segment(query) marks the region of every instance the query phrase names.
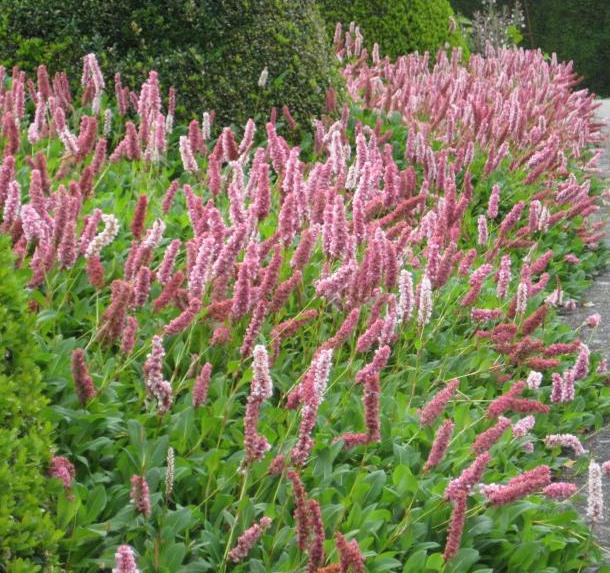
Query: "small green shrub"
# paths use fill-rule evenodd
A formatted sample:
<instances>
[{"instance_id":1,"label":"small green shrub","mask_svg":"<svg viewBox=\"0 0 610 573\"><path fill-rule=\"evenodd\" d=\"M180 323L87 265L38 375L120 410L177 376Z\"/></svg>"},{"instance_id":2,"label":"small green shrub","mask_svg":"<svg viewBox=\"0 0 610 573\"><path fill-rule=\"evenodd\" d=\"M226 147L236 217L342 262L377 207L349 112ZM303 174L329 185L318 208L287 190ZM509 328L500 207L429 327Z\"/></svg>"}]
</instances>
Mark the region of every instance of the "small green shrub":
<instances>
[{"instance_id":1,"label":"small green shrub","mask_svg":"<svg viewBox=\"0 0 610 573\"><path fill-rule=\"evenodd\" d=\"M50 455L51 427L42 414L46 402L41 393L41 375L34 361L32 332L34 328L32 315L28 313L23 283L15 272L8 241L2 236L0 243L0 408L2 415L0 430L0 569L15 572L34 572L54 561L53 555L59 536L48 510L47 479L43 474Z\"/></svg>"},{"instance_id":2,"label":"small green shrub","mask_svg":"<svg viewBox=\"0 0 610 573\"><path fill-rule=\"evenodd\" d=\"M366 0L321 0L322 10L329 29L333 31L337 21L345 25L354 20L362 31L366 42L371 45L375 42L379 43L381 54L395 57L414 51L435 53L437 49L447 42L451 45L465 47L465 42L458 32L451 33L449 29L449 19L454 15L448 0L381 0L377 2Z\"/></svg>"}]
</instances>

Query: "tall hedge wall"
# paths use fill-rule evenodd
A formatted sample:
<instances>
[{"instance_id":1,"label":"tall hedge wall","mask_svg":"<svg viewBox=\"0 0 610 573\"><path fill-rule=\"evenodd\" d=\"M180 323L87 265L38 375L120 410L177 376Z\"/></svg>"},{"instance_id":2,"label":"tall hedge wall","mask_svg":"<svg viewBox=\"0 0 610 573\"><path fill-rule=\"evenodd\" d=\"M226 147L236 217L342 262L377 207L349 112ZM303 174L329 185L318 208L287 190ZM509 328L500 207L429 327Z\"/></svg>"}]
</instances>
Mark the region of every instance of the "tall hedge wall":
<instances>
[{"instance_id":1,"label":"tall hedge wall","mask_svg":"<svg viewBox=\"0 0 610 573\"><path fill-rule=\"evenodd\" d=\"M39 571L54 561L54 553L59 536L49 512L49 502L46 490L48 483L45 473L51 453L50 424L42 417L46 402L42 395L41 375L34 362L36 346L32 337L34 317L27 311L23 280L15 273L14 264L6 237L0 237L0 413L0 531L0 570L14 573Z\"/></svg>"},{"instance_id":2,"label":"tall hedge wall","mask_svg":"<svg viewBox=\"0 0 610 573\"><path fill-rule=\"evenodd\" d=\"M143 81L149 69L157 69L162 83L177 87L180 110L199 115L206 109L215 109L221 122L245 123L246 118L260 112L267 114L272 105L288 105L295 115L302 118L319 113L323 103L326 88L339 77L328 37L315 0L194 0L179 2L128 0L4 0L0 18L0 64L17 65L32 72L40 63L46 63L53 70L68 69L74 78L80 78L81 59L84 53L96 52L107 77L120 70L125 81L135 87ZM265 90L258 89L257 81L265 65L269 70L269 82Z\"/></svg>"}]
</instances>

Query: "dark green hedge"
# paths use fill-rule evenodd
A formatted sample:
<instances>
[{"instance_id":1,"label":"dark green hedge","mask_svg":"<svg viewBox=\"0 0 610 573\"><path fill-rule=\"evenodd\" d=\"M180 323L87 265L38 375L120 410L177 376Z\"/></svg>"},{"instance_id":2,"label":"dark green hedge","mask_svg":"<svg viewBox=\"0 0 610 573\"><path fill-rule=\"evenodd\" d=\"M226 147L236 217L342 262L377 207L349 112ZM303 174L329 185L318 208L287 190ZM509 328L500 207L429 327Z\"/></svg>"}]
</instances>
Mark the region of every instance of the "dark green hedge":
<instances>
[{"instance_id":1,"label":"dark green hedge","mask_svg":"<svg viewBox=\"0 0 610 573\"><path fill-rule=\"evenodd\" d=\"M585 77L583 84L602 96L610 96L610 12L610 0L527 0L520 3L526 10L526 22L529 28L524 33L523 46L528 47L538 47L548 54L556 52L560 60L574 60L576 72ZM454 9L468 17L472 17L473 13L481 7L481 0L452 0ZM514 0L498 0L498 6L506 5L510 7L514 5Z\"/></svg>"},{"instance_id":2,"label":"dark green hedge","mask_svg":"<svg viewBox=\"0 0 610 573\"><path fill-rule=\"evenodd\" d=\"M36 344L33 338L34 318L27 310L24 283L15 271L7 239L0 237L0 483L0 570L15 572L34 572L53 562L56 545L59 535L48 510L49 502L47 490L48 480L45 474L51 451L51 427L42 414L46 402L42 395L41 375L34 361Z\"/></svg>"},{"instance_id":3,"label":"dark green hedge","mask_svg":"<svg viewBox=\"0 0 610 573\"><path fill-rule=\"evenodd\" d=\"M361 28L366 44L371 45L376 41L380 46L381 54L394 57L418 50L434 53L447 42L451 45L464 45L463 39L457 33L449 34L449 18L454 15L449 0L378 0L374 2L367 0L321 0L320 4L329 30L333 30L337 21L345 25L354 20Z\"/></svg>"},{"instance_id":4,"label":"dark green hedge","mask_svg":"<svg viewBox=\"0 0 610 573\"><path fill-rule=\"evenodd\" d=\"M263 113L267 116L271 107L286 104L298 119L320 114L327 86L339 77L324 23L314 0L193 0L181 2L121 0L4 0L0 20L0 62L33 71L39 63L46 63L52 70L67 69L76 81L80 80L81 57L92 50L97 54L107 79L120 70L126 83L135 88L146 78L148 70L156 68L165 86L174 85L178 91L178 102L182 110L199 116L204 109L215 109L221 123L243 124L249 116ZM256 84L265 65L270 70L267 89L260 90Z\"/></svg>"},{"instance_id":5,"label":"dark green hedge","mask_svg":"<svg viewBox=\"0 0 610 573\"><path fill-rule=\"evenodd\" d=\"M610 97L610 2L606 0L529 0L528 5L534 42L546 52L556 52L561 60L573 60L577 72L585 77L585 85L595 92Z\"/></svg>"}]
</instances>

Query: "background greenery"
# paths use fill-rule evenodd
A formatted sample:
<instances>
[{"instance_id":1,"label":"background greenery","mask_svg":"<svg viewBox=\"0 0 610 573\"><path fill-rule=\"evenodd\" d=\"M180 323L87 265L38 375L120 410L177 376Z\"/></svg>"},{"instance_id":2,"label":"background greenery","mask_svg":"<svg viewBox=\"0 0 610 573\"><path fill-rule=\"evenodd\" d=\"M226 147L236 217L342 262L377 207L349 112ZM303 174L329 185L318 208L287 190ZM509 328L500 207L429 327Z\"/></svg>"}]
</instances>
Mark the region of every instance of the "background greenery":
<instances>
[{"instance_id":1,"label":"background greenery","mask_svg":"<svg viewBox=\"0 0 610 573\"><path fill-rule=\"evenodd\" d=\"M189 116L214 109L219 117L218 125L229 124L243 125L248 117L267 117L272 106L281 107L286 104L295 118L304 124L308 118L321 113L327 88L333 85L340 90L341 82L330 40L337 20L347 25L353 20L360 24L368 47L378 41L382 53L394 57L414 50L434 52L445 44L466 46L460 33L449 34L449 18L453 13L448 0L383 0L375 3L363 0L195 0L168 3L157 0L67 0L61 3L51 0L4 0L0 17L0 64L32 72L43 63L53 72L66 70L74 82L80 78L83 54L96 52L108 79L118 70L126 84L134 88L140 85L151 68L157 70L165 86L174 85L178 91L179 113ZM263 90L256 84L265 65L269 71L269 81Z\"/></svg>"},{"instance_id":2,"label":"background greenery","mask_svg":"<svg viewBox=\"0 0 610 573\"><path fill-rule=\"evenodd\" d=\"M546 53L556 52L560 60L573 60L578 73L584 76L584 85L602 96L610 96L610 34L610 2L606 0L522 0L521 4L526 13L526 29L523 43L525 47L539 47ZM481 0L451 0L455 10L469 18L481 7ZM497 0L497 6L514 5L514 0Z\"/></svg>"},{"instance_id":3,"label":"background greenery","mask_svg":"<svg viewBox=\"0 0 610 573\"><path fill-rule=\"evenodd\" d=\"M272 106L287 105L297 120L319 114L323 106L326 90L339 75L318 8L314 0L194 0L185 2L94 0L57 2L53 0L5 0L0 18L0 63L33 72L40 63L47 64L52 72L66 69L73 80L80 78L83 54L95 51L108 78L116 71L121 72L125 83L136 89L151 69L157 70L165 86L174 85L178 91L179 111L191 115L214 109L223 123L243 124L251 116L268 115ZM265 65L269 70L269 82L263 90L256 84Z\"/></svg>"}]
</instances>

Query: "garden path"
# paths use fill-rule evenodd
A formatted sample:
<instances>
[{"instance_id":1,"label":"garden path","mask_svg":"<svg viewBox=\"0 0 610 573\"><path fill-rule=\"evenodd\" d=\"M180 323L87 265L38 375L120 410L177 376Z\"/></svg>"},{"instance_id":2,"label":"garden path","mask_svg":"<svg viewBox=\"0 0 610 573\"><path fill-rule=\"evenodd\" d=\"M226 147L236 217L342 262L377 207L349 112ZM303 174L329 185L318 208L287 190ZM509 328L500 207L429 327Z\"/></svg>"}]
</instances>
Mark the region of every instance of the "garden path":
<instances>
[{"instance_id":1,"label":"garden path","mask_svg":"<svg viewBox=\"0 0 610 573\"><path fill-rule=\"evenodd\" d=\"M610 361L610 267L597 276L594 283L584 294L577 308L564 316L565 321L574 328L579 327L587 317L594 313L599 313L601 317L601 323L593 332L588 343L592 351L599 351L604 357ZM610 422L605 428L593 436L589 441L587 447L599 463L610 459ZM610 486L604 487L605 506L606 510L603 522L595 525L595 531L599 542L607 551L606 560L610 563ZM606 131L606 141L604 145L604 153L600 162L600 166L605 177L610 178L610 99L602 100L601 106L598 110L598 116L607 122ZM606 220L606 233L605 242L610 248L610 206L604 206L602 215ZM579 509L586 512L586 502ZM587 480L585 475L582 480Z\"/></svg>"}]
</instances>

